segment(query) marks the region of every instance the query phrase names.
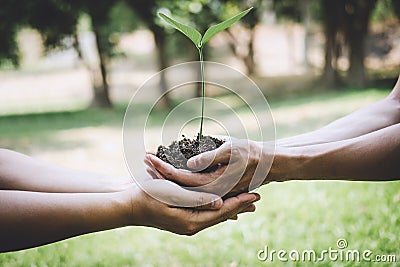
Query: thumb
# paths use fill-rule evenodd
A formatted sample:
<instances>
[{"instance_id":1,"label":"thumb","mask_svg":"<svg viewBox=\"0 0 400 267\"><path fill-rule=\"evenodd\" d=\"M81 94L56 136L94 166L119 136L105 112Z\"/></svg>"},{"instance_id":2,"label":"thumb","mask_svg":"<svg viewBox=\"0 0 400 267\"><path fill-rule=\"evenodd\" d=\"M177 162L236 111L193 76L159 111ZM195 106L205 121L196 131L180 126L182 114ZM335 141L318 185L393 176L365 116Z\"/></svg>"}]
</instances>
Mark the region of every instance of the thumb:
<instances>
[{"instance_id":1,"label":"thumb","mask_svg":"<svg viewBox=\"0 0 400 267\"><path fill-rule=\"evenodd\" d=\"M229 142L225 142L218 148L214 150L205 152L193 157L188 160L187 165L188 168L199 171L215 165L219 163L228 163L230 159L231 155L231 143Z\"/></svg>"}]
</instances>

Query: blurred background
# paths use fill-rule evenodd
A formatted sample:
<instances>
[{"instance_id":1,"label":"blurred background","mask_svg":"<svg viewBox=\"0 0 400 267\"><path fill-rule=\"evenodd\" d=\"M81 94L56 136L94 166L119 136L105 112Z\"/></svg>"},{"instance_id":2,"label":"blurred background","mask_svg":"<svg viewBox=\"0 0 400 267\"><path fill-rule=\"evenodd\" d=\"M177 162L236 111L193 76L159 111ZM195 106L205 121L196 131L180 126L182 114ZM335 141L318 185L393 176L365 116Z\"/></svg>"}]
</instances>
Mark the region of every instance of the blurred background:
<instances>
[{"instance_id":1,"label":"blurred background","mask_svg":"<svg viewBox=\"0 0 400 267\"><path fill-rule=\"evenodd\" d=\"M74 0L70 1L50 0L0 0L0 147L12 149L64 166L117 175L128 175L123 158L121 133L124 111L131 97L144 81L156 72L174 64L197 60L197 51L189 40L166 25L156 16L157 12L163 12L204 32L212 24L230 17L250 6L256 7L243 20L213 38L205 47L205 60L220 62L238 69L253 79L268 99L274 116L279 138L313 130L333 120L386 96L395 83L400 70L400 0L249 0L245 1L227 0L112 0L104 1ZM180 237L152 229L122 229L89 235L30 250L0 255L0 266L249 266L261 264L255 254L267 244L275 249L314 249L318 251L335 246L337 238L346 238L351 249L372 249L376 253L396 254L400 260L399 236L400 216L398 209L400 198L399 182L387 183L290 182L281 184L273 184L259 190L263 197L256 214L242 216L239 222L229 222L207 230L193 237ZM168 95L162 100L163 107L153 115L161 117L182 100L180 96ZM159 80L158 89L161 93L168 89L169 76ZM193 88L188 97L199 96L199 88ZM152 104L144 97L143 105ZM326 266L336 266L331 262Z\"/></svg>"}]
</instances>

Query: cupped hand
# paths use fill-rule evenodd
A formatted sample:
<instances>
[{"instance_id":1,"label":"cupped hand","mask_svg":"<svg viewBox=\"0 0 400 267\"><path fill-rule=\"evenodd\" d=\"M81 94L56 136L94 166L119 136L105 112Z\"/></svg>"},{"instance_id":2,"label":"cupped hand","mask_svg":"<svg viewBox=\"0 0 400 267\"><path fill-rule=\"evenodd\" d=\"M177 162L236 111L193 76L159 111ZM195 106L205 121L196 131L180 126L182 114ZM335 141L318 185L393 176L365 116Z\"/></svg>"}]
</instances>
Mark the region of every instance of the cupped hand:
<instances>
[{"instance_id":1,"label":"cupped hand","mask_svg":"<svg viewBox=\"0 0 400 267\"><path fill-rule=\"evenodd\" d=\"M192 235L204 229L229 219L237 219L237 214L248 212L255 212L255 207L254 202L258 201L261 197L257 194L251 193L244 193L235 197L229 198L223 201L220 197L210 193L189 191L169 181L152 179L145 183L141 184L142 189L136 185L132 186L130 190L132 209L131 213L133 225L149 226L179 234L188 235Z\"/></svg>"},{"instance_id":2,"label":"cupped hand","mask_svg":"<svg viewBox=\"0 0 400 267\"><path fill-rule=\"evenodd\" d=\"M243 139L231 139L213 151L206 152L189 159L187 165L192 171L177 169L171 165L164 162L151 153L146 154L145 162L148 166L147 172L154 178L170 180L184 186L192 187L196 187L194 190L210 192L218 195L227 197L252 190L267 182L266 178L274 157L274 146L259 142ZM219 166L215 171L202 173L197 171L202 170L212 166Z\"/></svg>"}]
</instances>

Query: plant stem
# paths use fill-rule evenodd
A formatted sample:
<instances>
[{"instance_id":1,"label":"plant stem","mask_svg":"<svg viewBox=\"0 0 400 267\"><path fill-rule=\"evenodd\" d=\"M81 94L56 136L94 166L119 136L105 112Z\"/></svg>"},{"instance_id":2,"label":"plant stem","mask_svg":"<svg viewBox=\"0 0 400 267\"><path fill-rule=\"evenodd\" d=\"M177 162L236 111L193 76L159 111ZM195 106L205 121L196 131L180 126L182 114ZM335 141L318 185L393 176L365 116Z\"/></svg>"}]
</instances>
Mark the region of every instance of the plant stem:
<instances>
[{"instance_id":1,"label":"plant stem","mask_svg":"<svg viewBox=\"0 0 400 267\"><path fill-rule=\"evenodd\" d=\"M203 134L203 126L204 116L205 98L205 85L204 70L204 66L203 55L202 51L203 47L201 47L198 49L200 58L201 78L201 84L202 94L201 99L202 97L201 112L200 130L199 133L199 140L202 140Z\"/></svg>"}]
</instances>

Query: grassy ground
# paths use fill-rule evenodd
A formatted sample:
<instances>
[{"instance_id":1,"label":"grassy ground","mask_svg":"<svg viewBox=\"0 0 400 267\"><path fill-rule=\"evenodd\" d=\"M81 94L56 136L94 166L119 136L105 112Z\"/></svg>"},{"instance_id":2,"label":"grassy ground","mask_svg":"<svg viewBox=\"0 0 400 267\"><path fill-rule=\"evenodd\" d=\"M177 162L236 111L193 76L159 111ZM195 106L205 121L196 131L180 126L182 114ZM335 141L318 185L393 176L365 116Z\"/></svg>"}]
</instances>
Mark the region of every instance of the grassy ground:
<instances>
[{"instance_id":1,"label":"grassy ground","mask_svg":"<svg viewBox=\"0 0 400 267\"><path fill-rule=\"evenodd\" d=\"M300 250L313 249L317 252L330 248L335 249L338 238L345 238L348 243L348 249L371 250L373 255L390 254L397 256L397 264L362 263L363 266L398 266L400 259L399 235L400 215L398 208L400 201L400 183L314 182L288 182L271 184L258 190L262 197L255 214L242 215L238 222L227 222L204 231L193 237L183 237L153 229L139 228L126 228L88 235L41 247L18 252L0 254L0 266L282 266L281 262L275 258L273 262L262 262L257 259L257 252L267 245L269 249ZM0 117L0 147L12 148L63 165L116 174L125 174L121 151L121 129L123 109L112 111L90 110L76 112L20 116ZM384 97L388 91L378 91L373 89L360 92L332 93L273 103L272 108L277 128L278 137L288 136L317 128L336 118ZM333 261L327 259L318 266L359 266L361 263ZM314 264L289 261L287 266L309 266Z\"/></svg>"}]
</instances>

